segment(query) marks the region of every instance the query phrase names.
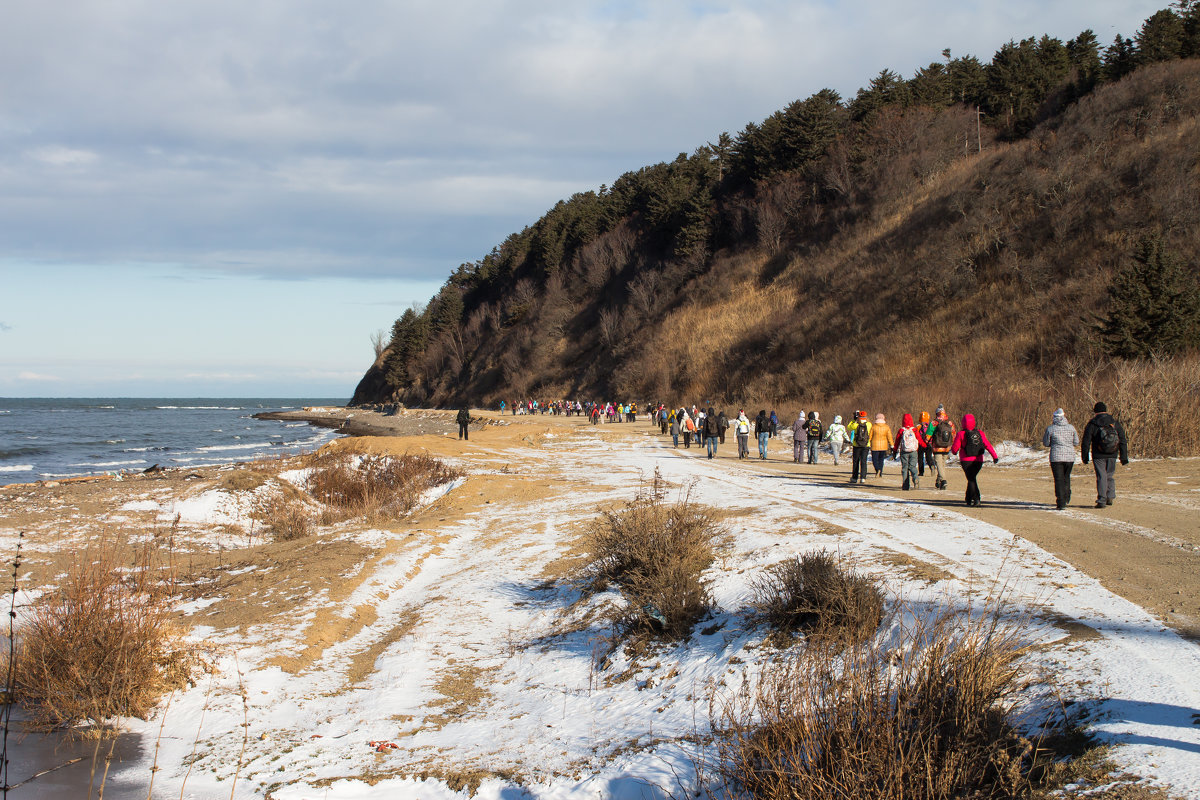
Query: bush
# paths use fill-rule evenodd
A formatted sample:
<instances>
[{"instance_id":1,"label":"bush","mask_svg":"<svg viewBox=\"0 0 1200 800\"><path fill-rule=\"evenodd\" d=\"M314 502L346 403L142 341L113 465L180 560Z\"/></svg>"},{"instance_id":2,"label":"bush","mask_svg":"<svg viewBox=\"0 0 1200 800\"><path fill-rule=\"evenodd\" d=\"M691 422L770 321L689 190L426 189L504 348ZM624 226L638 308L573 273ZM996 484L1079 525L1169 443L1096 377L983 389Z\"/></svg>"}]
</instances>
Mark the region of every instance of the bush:
<instances>
[{"instance_id":1,"label":"bush","mask_svg":"<svg viewBox=\"0 0 1200 800\"><path fill-rule=\"evenodd\" d=\"M687 635L695 623L710 611L711 601L700 575L714 560L714 542L722 529L711 510L684 499L678 502L665 502L661 479L657 473L652 487L618 509L604 512L586 531L585 543L591 557L588 569L593 589L601 589L611 583L618 587L628 604L616 620L617 628L625 634L657 635L666 638L680 638Z\"/></svg>"},{"instance_id":2,"label":"bush","mask_svg":"<svg viewBox=\"0 0 1200 800\"><path fill-rule=\"evenodd\" d=\"M285 492L281 494L271 494L257 500L253 515L262 522L265 528L276 541L290 541L306 537L312 532L313 516L304 499Z\"/></svg>"},{"instance_id":3,"label":"bush","mask_svg":"<svg viewBox=\"0 0 1200 800\"><path fill-rule=\"evenodd\" d=\"M860 642L874 635L883 617L884 605L883 594L872 580L843 568L834 555L825 550L817 550L787 560L771 567L764 576L753 583L754 605L773 627L786 632L805 631L809 636L850 643Z\"/></svg>"},{"instance_id":4,"label":"bush","mask_svg":"<svg viewBox=\"0 0 1200 800\"><path fill-rule=\"evenodd\" d=\"M308 465L311 470L303 488L314 498L339 512L342 518L359 517L397 517L411 510L426 490L461 477L462 473L439 460L424 454L405 454L397 457L361 455L345 452L324 451L310 458Z\"/></svg>"},{"instance_id":5,"label":"bush","mask_svg":"<svg viewBox=\"0 0 1200 800\"><path fill-rule=\"evenodd\" d=\"M106 721L122 716L145 718L163 694L188 682L193 669L201 663L197 648L184 644L180 631L171 623L170 578L152 564L149 548L139 552L132 567L125 564L114 547L102 545L79 555L58 588L33 604L29 619L19 628L15 676L19 700L26 706L35 726L48 729L91 722L99 732Z\"/></svg>"},{"instance_id":6,"label":"bush","mask_svg":"<svg viewBox=\"0 0 1200 800\"><path fill-rule=\"evenodd\" d=\"M947 613L919 618L892 648L877 639L847 649L830 642L811 643L796 657L766 666L756 686L737 703L729 704L712 724L717 734L718 771L731 786L757 798L815 800L927 799L961 797L1007 798L1020 796L1029 785L1021 766L1033 749L1008 721L1019 672L1015 662L1023 651L1014 629L1003 626L994 612L976 617Z\"/></svg>"}]
</instances>

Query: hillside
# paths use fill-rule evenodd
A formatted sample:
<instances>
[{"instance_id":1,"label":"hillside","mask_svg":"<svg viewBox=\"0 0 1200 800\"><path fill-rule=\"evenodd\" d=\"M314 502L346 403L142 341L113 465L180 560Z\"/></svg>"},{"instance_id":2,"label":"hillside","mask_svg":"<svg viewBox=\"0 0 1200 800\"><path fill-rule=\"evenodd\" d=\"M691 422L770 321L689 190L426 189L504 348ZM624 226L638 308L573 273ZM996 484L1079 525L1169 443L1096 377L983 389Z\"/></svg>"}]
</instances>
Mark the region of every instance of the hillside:
<instances>
[{"instance_id":1,"label":"hillside","mask_svg":"<svg viewBox=\"0 0 1200 800\"><path fill-rule=\"evenodd\" d=\"M354 404L393 399L412 404L493 403L527 396L810 405L891 409L970 405L1014 436L1028 438L1055 404L1083 413L1098 393L1120 391L1120 369L1096 329L1110 309L1108 286L1148 235L1185 266L1190 293L1197 286L1200 156L1200 61L1175 57L1148 64L1158 12L1124 51L1100 51L1089 31L1065 45L1045 37L1004 46L986 66L969 57L931 65L908 82L885 70L848 104L828 89L676 161L630 172L599 192L576 195L476 263L461 266L421 312L407 311L394 326L390 343L356 389ZM1195 391L1194 358L1171 363L1167 383ZM1195 349L1197 329L1191 322L1183 349Z\"/></svg>"}]
</instances>

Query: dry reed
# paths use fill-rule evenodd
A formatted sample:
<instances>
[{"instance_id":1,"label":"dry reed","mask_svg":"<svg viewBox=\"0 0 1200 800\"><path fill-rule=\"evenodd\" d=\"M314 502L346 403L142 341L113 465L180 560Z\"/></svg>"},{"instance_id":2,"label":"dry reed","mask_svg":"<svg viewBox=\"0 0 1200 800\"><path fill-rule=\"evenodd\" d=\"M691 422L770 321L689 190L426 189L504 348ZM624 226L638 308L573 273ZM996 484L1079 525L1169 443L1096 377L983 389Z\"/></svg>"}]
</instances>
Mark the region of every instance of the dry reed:
<instances>
[{"instance_id":1,"label":"dry reed","mask_svg":"<svg viewBox=\"0 0 1200 800\"><path fill-rule=\"evenodd\" d=\"M1029 784L1021 768L1033 748L1009 723L1012 697L1017 687L1022 646L1014 628L1004 625L996 611L974 617L942 612L920 616L891 647L880 637L849 648L827 641L813 642L797 654L767 665L758 681L732 702L714 705L714 729L717 733L717 770L729 786L752 797L774 800L882 800L900 797L927 800L972 797L1008 798L1021 796Z\"/></svg>"},{"instance_id":2,"label":"dry reed","mask_svg":"<svg viewBox=\"0 0 1200 800\"><path fill-rule=\"evenodd\" d=\"M833 554L825 550L816 550L786 560L772 567L762 576L753 582L754 606L773 627L785 632L805 631L809 639L823 639L833 642L859 643L874 635L883 617L884 609L884 595L871 579L849 569Z\"/></svg>"},{"instance_id":3,"label":"dry reed","mask_svg":"<svg viewBox=\"0 0 1200 800\"><path fill-rule=\"evenodd\" d=\"M310 457L307 465L310 471L304 487L311 496L332 510L335 516L344 519L355 517L376 518L398 517L414 508L425 491L461 477L460 471L429 455L408 453L398 456L376 456L326 451Z\"/></svg>"}]
</instances>

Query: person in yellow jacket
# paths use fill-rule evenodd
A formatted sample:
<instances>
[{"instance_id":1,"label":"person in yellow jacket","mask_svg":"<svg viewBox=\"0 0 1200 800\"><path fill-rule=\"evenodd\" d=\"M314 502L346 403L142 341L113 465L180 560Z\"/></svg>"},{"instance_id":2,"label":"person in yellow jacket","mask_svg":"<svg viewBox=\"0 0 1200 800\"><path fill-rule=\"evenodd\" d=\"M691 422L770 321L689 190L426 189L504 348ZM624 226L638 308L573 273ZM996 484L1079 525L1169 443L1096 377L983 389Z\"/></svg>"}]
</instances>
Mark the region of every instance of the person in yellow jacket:
<instances>
[{"instance_id":1,"label":"person in yellow jacket","mask_svg":"<svg viewBox=\"0 0 1200 800\"><path fill-rule=\"evenodd\" d=\"M880 413L876 415L870 434L870 445L871 457L876 477L882 477L884 464L892 446L894 437L891 428L886 422L884 414Z\"/></svg>"},{"instance_id":2,"label":"person in yellow jacket","mask_svg":"<svg viewBox=\"0 0 1200 800\"><path fill-rule=\"evenodd\" d=\"M847 426L847 430L852 448L852 474L851 483L865 484L868 457L871 447L872 424L867 421L867 412L860 411L855 414L855 419Z\"/></svg>"}]
</instances>

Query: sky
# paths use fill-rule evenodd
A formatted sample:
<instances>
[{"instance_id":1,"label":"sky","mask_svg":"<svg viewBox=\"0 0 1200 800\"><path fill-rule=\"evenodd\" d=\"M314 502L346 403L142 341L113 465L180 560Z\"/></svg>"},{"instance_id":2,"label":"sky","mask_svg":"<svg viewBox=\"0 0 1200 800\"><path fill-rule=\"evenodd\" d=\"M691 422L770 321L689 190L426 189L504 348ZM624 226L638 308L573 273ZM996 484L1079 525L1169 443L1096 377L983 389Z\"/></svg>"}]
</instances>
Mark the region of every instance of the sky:
<instances>
[{"instance_id":1,"label":"sky","mask_svg":"<svg viewBox=\"0 0 1200 800\"><path fill-rule=\"evenodd\" d=\"M459 264L476 260L575 192L598 189L628 171L685 153L828 86L849 98L884 67L908 77L950 47L954 56L973 54L986 62L1003 42L1049 33L1066 41L1089 27L1105 45L1119 33L1129 36L1167 0L1030 0L897 3L884 0L599 1L595 0L356 0L352 3L299 0L65 0L7 4L0 39L0 397L131 396L348 397L374 357L370 339L413 304L427 300Z\"/></svg>"}]
</instances>

